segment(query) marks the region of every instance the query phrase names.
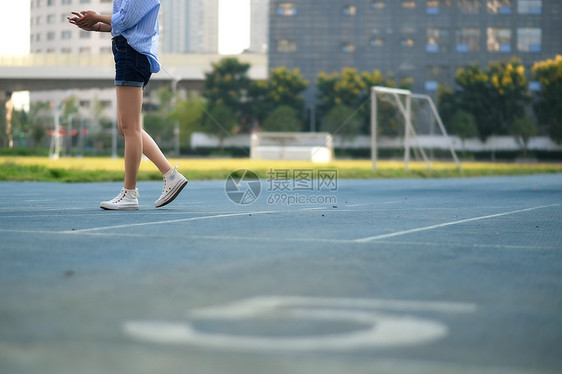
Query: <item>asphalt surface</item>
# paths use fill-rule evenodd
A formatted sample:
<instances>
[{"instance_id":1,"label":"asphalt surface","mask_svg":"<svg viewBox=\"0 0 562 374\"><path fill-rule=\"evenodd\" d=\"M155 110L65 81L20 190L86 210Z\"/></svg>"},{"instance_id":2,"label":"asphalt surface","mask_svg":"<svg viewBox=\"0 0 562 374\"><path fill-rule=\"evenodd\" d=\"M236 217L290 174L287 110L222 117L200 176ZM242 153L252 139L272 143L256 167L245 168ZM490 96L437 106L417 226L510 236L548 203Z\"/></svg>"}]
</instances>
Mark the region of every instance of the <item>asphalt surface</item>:
<instances>
[{"instance_id":1,"label":"asphalt surface","mask_svg":"<svg viewBox=\"0 0 562 374\"><path fill-rule=\"evenodd\" d=\"M518 177L424 180L358 180L316 179L284 185L262 180L257 191L246 179L226 182L191 182L173 204L157 210L152 205L161 192L161 183L139 183L141 210L124 212L101 211L99 202L116 196L121 184L0 183L0 373L271 373L560 373L562 363L562 174ZM236 197L236 189L252 193Z\"/></svg>"}]
</instances>

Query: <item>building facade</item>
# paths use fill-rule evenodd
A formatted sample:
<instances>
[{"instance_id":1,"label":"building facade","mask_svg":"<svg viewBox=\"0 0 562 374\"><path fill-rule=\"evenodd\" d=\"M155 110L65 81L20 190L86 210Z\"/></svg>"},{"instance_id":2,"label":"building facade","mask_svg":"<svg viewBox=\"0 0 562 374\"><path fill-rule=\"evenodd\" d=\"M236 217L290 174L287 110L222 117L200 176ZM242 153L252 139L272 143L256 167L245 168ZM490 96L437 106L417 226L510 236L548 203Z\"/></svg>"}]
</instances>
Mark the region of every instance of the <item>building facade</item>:
<instances>
[{"instance_id":1,"label":"building facade","mask_svg":"<svg viewBox=\"0 0 562 374\"><path fill-rule=\"evenodd\" d=\"M160 48L163 53L177 54L180 53L203 53L218 54L218 24L219 0L167 0L161 2L161 13L160 11L161 23Z\"/></svg>"},{"instance_id":2,"label":"building facade","mask_svg":"<svg viewBox=\"0 0 562 374\"><path fill-rule=\"evenodd\" d=\"M112 54L110 33L89 32L81 30L68 22L67 17L72 17L72 12L87 10L92 10L104 15L112 15L113 0L30 0L30 52L36 54L55 54L108 55ZM100 115L110 120L114 120L116 116L115 112L116 102L114 89L91 89L89 90L63 90L30 92L30 103L43 102L49 102L55 107L68 98L72 96L76 97L80 112L82 116Z\"/></svg>"},{"instance_id":3,"label":"building facade","mask_svg":"<svg viewBox=\"0 0 562 374\"><path fill-rule=\"evenodd\" d=\"M562 2L558 0L272 0L270 8L269 68L284 66L299 69L307 80L314 83L319 72L339 72L345 67L352 67L362 71L395 72L396 78L409 77L414 78L413 91L434 95L439 85L453 87L456 69L471 63L477 63L484 67L491 61L508 59L513 56L519 57L529 72L534 62L550 58L562 52ZM307 104L311 105L315 99L313 83L306 93ZM537 89L537 85L532 82L531 89Z\"/></svg>"},{"instance_id":4,"label":"building facade","mask_svg":"<svg viewBox=\"0 0 562 374\"><path fill-rule=\"evenodd\" d=\"M269 0L251 0L250 7L250 44L249 51L255 53L267 53L268 47L269 23Z\"/></svg>"}]
</instances>

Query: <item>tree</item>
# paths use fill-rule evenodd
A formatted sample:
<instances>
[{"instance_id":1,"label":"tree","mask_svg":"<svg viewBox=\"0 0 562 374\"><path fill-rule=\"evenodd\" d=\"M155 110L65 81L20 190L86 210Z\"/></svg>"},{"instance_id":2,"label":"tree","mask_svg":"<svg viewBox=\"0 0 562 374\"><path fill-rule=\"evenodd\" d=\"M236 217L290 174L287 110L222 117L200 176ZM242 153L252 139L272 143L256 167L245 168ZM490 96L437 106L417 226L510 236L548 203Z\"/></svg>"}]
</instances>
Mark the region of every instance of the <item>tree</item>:
<instances>
[{"instance_id":1,"label":"tree","mask_svg":"<svg viewBox=\"0 0 562 374\"><path fill-rule=\"evenodd\" d=\"M462 143L463 151L464 149L464 144L466 139L473 138L478 135L478 131L475 120L473 115L464 111L459 111L451 118L451 127L453 134L457 135L461 139Z\"/></svg>"},{"instance_id":2,"label":"tree","mask_svg":"<svg viewBox=\"0 0 562 374\"><path fill-rule=\"evenodd\" d=\"M46 127L50 120L50 102L37 102L30 105L29 114L29 120L31 127L31 136L35 147L39 146L45 137L47 133Z\"/></svg>"},{"instance_id":3,"label":"tree","mask_svg":"<svg viewBox=\"0 0 562 374\"><path fill-rule=\"evenodd\" d=\"M538 135L538 129L531 117L526 116L522 118L518 118L513 122L512 132L516 138L517 141L523 149L524 156L526 156L528 151L528 144L531 138Z\"/></svg>"},{"instance_id":4,"label":"tree","mask_svg":"<svg viewBox=\"0 0 562 374\"><path fill-rule=\"evenodd\" d=\"M290 106L280 106L273 111L267 118L264 122L262 127L264 131L271 131L290 132L301 131L301 124L297 117L297 113L295 109Z\"/></svg>"},{"instance_id":5,"label":"tree","mask_svg":"<svg viewBox=\"0 0 562 374\"><path fill-rule=\"evenodd\" d=\"M361 120L361 126L364 133L369 133L370 129L370 121L371 109L370 105L371 87L376 86L396 87L397 85L391 72L385 77L380 71L366 72L359 73L356 69L348 68L344 68L341 73L337 73L327 74L322 72L318 75L316 83L317 89L317 97L319 101L318 110L320 118L324 118L334 107L341 104L356 109ZM394 113L392 107L386 103L381 103L379 110L379 116L387 118L393 117ZM409 88L411 81L410 79L403 79L400 83L400 88ZM387 132L386 127L391 121L381 121L380 131Z\"/></svg>"},{"instance_id":6,"label":"tree","mask_svg":"<svg viewBox=\"0 0 562 374\"><path fill-rule=\"evenodd\" d=\"M526 105L531 101L528 92L528 84L526 79L524 66L522 66L520 60L514 57L508 62L491 62L488 66L486 71L492 86L492 91L494 98L494 103L497 107L501 121L497 130L499 134L507 134L515 119L523 116Z\"/></svg>"},{"instance_id":7,"label":"tree","mask_svg":"<svg viewBox=\"0 0 562 374\"><path fill-rule=\"evenodd\" d=\"M557 55L555 59L551 59L536 63L532 68L533 76L536 81L540 82L540 92L537 93L534 105L534 110L538 118L539 124L545 127L548 133L553 140L559 144L562 144L562 55Z\"/></svg>"},{"instance_id":8,"label":"tree","mask_svg":"<svg viewBox=\"0 0 562 374\"><path fill-rule=\"evenodd\" d=\"M187 100L179 100L171 112L169 117L173 123L176 121L180 124L180 134L182 134L180 141L180 147L190 147L190 142L191 134L194 132L202 129L203 108L205 104L201 100L200 98L192 96Z\"/></svg>"},{"instance_id":9,"label":"tree","mask_svg":"<svg viewBox=\"0 0 562 374\"><path fill-rule=\"evenodd\" d=\"M484 141L490 136L497 132L497 126L501 121L501 117L495 102L496 101L490 87L490 80L487 74L476 64L472 64L467 67L459 69L456 74L455 79L460 88L456 93L458 105L459 109L467 112L474 116L478 129L478 133L481 140Z\"/></svg>"},{"instance_id":10,"label":"tree","mask_svg":"<svg viewBox=\"0 0 562 374\"><path fill-rule=\"evenodd\" d=\"M358 135L362 122L360 115L352 108L343 104L339 104L330 110L324 119L323 130L330 132L334 136L340 136L341 140L341 147L344 148L345 142L351 141Z\"/></svg>"},{"instance_id":11,"label":"tree","mask_svg":"<svg viewBox=\"0 0 562 374\"><path fill-rule=\"evenodd\" d=\"M457 98L454 92L450 88L439 85L437 95L437 108L440 116L447 130L450 131L452 130L452 124L453 118L458 111L458 107Z\"/></svg>"},{"instance_id":12,"label":"tree","mask_svg":"<svg viewBox=\"0 0 562 374\"><path fill-rule=\"evenodd\" d=\"M228 108L234 119L238 123L243 122L247 123L251 116L248 95L251 81L248 75L250 64L240 62L237 58L229 57L212 64L213 70L205 75L203 94L207 101L209 111L213 111L215 107L220 105L224 107ZM224 112L224 108L220 108L219 112ZM205 116L204 122L209 122Z\"/></svg>"},{"instance_id":13,"label":"tree","mask_svg":"<svg viewBox=\"0 0 562 374\"><path fill-rule=\"evenodd\" d=\"M219 138L220 151L224 150L224 139L232 134L236 133L237 128L236 127L238 123L231 109L224 104L218 104L211 108L208 115L208 119L204 124L202 128L204 132L215 136Z\"/></svg>"}]
</instances>

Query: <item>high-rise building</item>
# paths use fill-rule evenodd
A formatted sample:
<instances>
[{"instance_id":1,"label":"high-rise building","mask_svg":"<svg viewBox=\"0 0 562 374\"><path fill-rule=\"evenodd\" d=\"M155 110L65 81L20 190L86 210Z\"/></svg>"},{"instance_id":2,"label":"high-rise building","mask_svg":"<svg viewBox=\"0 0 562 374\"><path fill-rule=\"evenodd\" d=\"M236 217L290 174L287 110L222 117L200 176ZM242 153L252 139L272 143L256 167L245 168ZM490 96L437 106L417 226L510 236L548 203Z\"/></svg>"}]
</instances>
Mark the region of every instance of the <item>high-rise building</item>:
<instances>
[{"instance_id":1,"label":"high-rise building","mask_svg":"<svg viewBox=\"0 0 562 374\"><path fill-rule=\"evenodd\" d=\"M300 69L306 79L314 83L319 72L339 72L345 67L352 67L362 71L382 70L383 74L393 70L397 77L413 77L413 91L435 94L439 84L454 87L454 74L458 68L474 62L484 67L490 62L509 58L515 56L520 58L528 71L534 62L553 57L562 51L562 2L558 0L324 0L272 0L270 8L269 69L281 66ZM307 103L312 104L315 98L313 83L306 93Z\"/></svg>"},{"instance_id":2,"label":"high-rise building","mask_svg":"<svg viewBox=\"0 0 562 374\"><path fill-rule=\"evenodd\" d=\"M161 25L160 48L163 53L218 53L218 0L167 0L161 2Z\"/></svg>"},{"instance_id":3,"label":"high-rise building","mask_svg":"<svg viewBox=\"0 0 562 374\"><path fill-rule=\"evenodd\" d=\"M72 11L92 10L104 15L112 15L113 0L30 0L30 52L36 54L74 54L89 55L112 54L111 47L111 33L86 32L68 22L67 17L73 17ZM90 89L88 90L63 90L30 92L30 102L47 101L56 106L66 99L71 96L76 97L81 110L85 114L91 113L94 107L103 107L103 114L106 118L115 119L115 89Z\"/></svg>"},{"instance_id":4,"label":"high-rise building","mask_svg":"<svg viewBox=\"0 0 562 374\"><path fill-rule=\"evenodd\" d=\"M72 11L94 10L100 14L111 15L113 0L90 0L86 1L58 0L30 0L30 53L57 53L68 54L73 53L90 54L111 53L111 36L107 33L100 33L83 31L68 22L67 17L73 17Z\"/></svg>"},{"instance_id":5,"label":"high-rise building","mask_svg":"<svg viewBox=\"0 0 562 374\"><path fill-rule=\"evenodd\" d=\"M269 0L251 0L250 7L250 44L249 51L256 53L267 53L268 46L269 24Z\"/></svg>"}]
</instances>

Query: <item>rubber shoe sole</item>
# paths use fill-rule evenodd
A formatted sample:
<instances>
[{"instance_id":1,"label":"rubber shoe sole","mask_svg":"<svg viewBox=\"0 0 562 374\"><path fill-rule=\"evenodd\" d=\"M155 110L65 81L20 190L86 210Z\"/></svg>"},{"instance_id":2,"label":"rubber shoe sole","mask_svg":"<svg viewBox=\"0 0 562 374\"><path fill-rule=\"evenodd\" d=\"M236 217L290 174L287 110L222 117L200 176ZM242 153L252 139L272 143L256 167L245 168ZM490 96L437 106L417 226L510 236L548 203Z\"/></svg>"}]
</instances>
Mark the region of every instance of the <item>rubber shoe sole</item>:
<instances>
[{"instance_id":1,"label":"rubber shoe sole","mask_svg":"<svg viewBox=\"0 0 562 374\"><path fill-rule=\"evenodd\" d=\"M155 202L155 207L158 208L165 206L172 202L180 193L183 189L188 183L187 179L181 183L177 185L172 193L169 198L159 205L158 206Z\"/></svg>"}]
</instances>

